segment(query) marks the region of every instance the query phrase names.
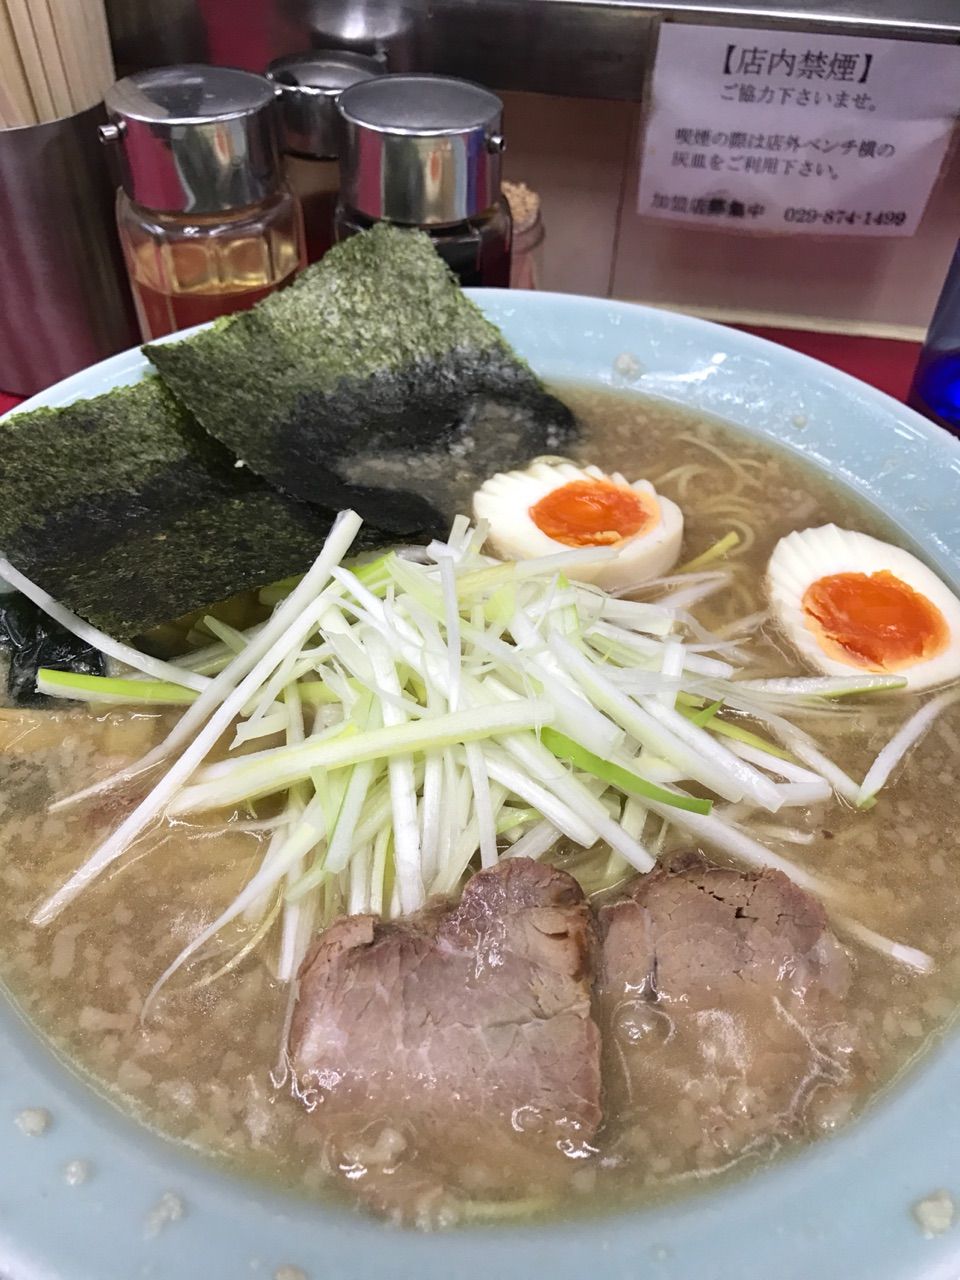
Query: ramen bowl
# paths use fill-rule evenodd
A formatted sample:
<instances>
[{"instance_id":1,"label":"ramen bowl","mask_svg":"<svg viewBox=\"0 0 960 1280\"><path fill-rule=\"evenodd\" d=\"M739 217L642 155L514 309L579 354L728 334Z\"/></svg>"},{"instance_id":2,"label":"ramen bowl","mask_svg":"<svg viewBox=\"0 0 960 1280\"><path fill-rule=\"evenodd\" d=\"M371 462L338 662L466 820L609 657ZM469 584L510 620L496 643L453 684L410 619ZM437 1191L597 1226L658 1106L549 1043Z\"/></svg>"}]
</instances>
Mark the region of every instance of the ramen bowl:
<instances>
[{"instance_id":1,"label":"ramen bowl","mask_svg":"<svg viewBox=\"0 0 960 1280\"><path fill-rule=\"evenodd\" d=\"M97 1095L0 996L0 1274L13 1280L104 1280L269 1277L279 1280L361 1277L365 1280L455 1280L492 1272L502 1280L525 1280L532 1275L571 1280L596 1272L614 1280L806 1280L818 1274L853 1280L909 1280L960 1273L960 1229L950 1230L952 1196L960 1198L960 1040L948 1035L873 1103L859 1120L829 1139L798 1150L748 1177L689 1189L672 1201L633 1211L536 1225L489 1226L429 1234L391 1229L334 1204L310 1202L212 1166L186 1148L161 1138ZM806 460L882 512L955 590L960 587L960 445L946 433L876 390L808 358L731 329L639 306L570 296L475 290L471 296L547 382L576 382L649 394L721 418ZM149 366L139 351L130 351L77 374L29 401L27 408L58 405L140 380Z\"/></svg>"}]
</instances>

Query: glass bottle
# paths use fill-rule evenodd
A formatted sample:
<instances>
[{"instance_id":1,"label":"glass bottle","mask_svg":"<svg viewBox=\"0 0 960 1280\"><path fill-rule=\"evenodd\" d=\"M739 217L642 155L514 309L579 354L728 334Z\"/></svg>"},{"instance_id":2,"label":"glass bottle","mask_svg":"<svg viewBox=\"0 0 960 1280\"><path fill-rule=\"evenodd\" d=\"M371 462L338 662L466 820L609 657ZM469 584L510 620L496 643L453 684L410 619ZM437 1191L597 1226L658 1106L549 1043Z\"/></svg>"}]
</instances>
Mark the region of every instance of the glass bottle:
<instances>
[{"instance_id":1,"label":"glass bottle","mask_svg":"<svg viewBox=\"0 0 960 1280\"><path fill-rule=\"evenodd\" d=\"M512 231L509 207L501 192L502 102L493 93L469 82L437 75L387 75L351 86L341 94L338 106L344 123L340 197L336 217L336 236L339 241L380 221L423 230L431 236L438 251L464 285L509 287Z\"/></svg>"},{"instance_id":2,"label":"glass bottle","mask_svg":"<svg viewBox=\"0 0 960 1280\"><path fill-rule=\"evenodd\" d=\"M308 263L316 262L334 243L334 221L340 182L338 154L340 147L337 101L342 91L352 84L385 74L383 60L354 53L318 50L277 59L268 66L266 75L279 88L283 122L283 142L287 183L300 200L303 213Z\"/></svg>"},{"instance_id":3,"label":"glass bottle","mask_svg":"<svg viewBox=\"0 0 960 1280\"><path fill-rule=\"evenodd\" d=\"M543 246L545 231L541 216L541 203L539 195L522 183L503 182L503 190L510 208L513 224L513 243L510 282L510 288L533 290L540 288L543 260Z\"/></svg>"},{"instance_id":4,"label":"glass bottle","mask_svg":"<svg viewBox=\"0 0 960 1280\"><path fill-rule=\"evenodd\" d=\"M960 246L955 253L918 361L908 398L908 405L954 433L960 436Z\"/></svg>"},{"instance_id":5,"label":"glass bottle","mask_svg":"<svg viewBox=\"0 0 960 1280\"><path fill-rule=\"evenodd\" d=\"M102 139L117 146L121 181L117 199L118 227L141 329L147 340L248 307L291 280L306 263L300 202L283 185L279 145L276 89L263 77L227 68L192 65L154 69L120 80L109 89L104 102L111 122L100 129Z\"/></svg>"}]
</instances>

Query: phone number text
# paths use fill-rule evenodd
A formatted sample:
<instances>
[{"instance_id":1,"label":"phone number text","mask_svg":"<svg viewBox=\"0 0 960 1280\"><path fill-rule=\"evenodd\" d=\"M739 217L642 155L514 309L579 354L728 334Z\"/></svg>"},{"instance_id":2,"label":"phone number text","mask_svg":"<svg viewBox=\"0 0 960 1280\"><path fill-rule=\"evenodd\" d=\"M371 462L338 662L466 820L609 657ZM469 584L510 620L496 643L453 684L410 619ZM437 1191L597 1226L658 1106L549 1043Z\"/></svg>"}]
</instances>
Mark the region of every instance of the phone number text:
<instances>
[{"instance_id":1,"label":"phone number text","mask_svg":"<svg viewBox=\"0 0 960 1280\"><path fill-rule=\"evenodd\" d=\"M901 226L906 222L907 214L904 210L889 210L856 212L839 209L821 209L806 207L789 207L784 210L784 221L796 224L817 224L825 226L831 226L843 224L857 226Z\"/></svg>"}]
</instances>

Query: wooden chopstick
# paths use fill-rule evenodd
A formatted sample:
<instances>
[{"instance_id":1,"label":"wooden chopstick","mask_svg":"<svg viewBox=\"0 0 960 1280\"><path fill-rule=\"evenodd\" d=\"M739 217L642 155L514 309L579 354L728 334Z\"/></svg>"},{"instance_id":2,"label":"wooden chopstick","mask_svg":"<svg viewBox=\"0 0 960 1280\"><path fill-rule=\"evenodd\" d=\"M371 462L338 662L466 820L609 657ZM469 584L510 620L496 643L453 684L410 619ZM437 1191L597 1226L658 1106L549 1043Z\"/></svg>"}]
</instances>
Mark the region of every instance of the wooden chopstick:
<instances>
[{"instance_id":1,"label":"wooden chopstick","mask_svg":"<svg viewBox=\"0 0 960 1280\"><path fill-rule=\"evenodd\" d=\"M3 127L10 128L37 123L38 115L20 55L12 23L4 3L0 0L0 85L4 89Z\"/></svg>"},{"instance_id":2,"label":"wooden chopstick","mask_svg":"<svg viewBox=\"0 0 960 1280\"><path fill-rule=\"evenodd\" d=\"M94 70L91 66L85 26L80 7L86 0L47 0L48 5L70 91L74 111L85 111L98 100Z\"/></svg>"},{"instance_id":3,"label":"wooden chopstick","mask_svg":"<svg viewBox=\"0 0 960 1280\"><path fill-rule=\"evenodd\" d=\"M2 80L0 80L0 128L9 129L17 127L24 122L20 118L19 112L11 96L5 88Z\"/></svg>"},{"instance_id":4,"label":"wooden chopstick","mask_svg":"<svg viewBox=\"0 0 960 1280\"><path fill-rule=\"evenodd\" d=\"M102 98L106 90L115 79L115 67L105 5L105 0L83 0L82 11L87 32L87 46L91 55L91 65L93 69L98 102Z\"/></svg>"},{"instance_id":5,"label":"wooden chopstick","mask_svg":"<svg viewBox=\"0 0 960 1280\"><path fill-rule=\"evenodd\" d=\"M61 117L73 114L76 108L72 99L65 69L50 12L46 0L24 0L29 14L43 66L44 73L57 116Z\"/></svg>"},{"instance_id":6,"label":"wooden chopstick","mask_svg":"<svg viewBox=\"0 0 960 1280\"><path fill-rule=\"evenodd\" d=\"M104 0L0 0L0 119L0 128L47 121L83 111L100 102L115 76Z\"/></svg>"},{"instance_id":7,"label":"wooden chopstick","mask_svg":"<svg viewBox=\"0 0 960 1280\"><path fill-rule=\"evenodd\" d=\"M14 31L16 42L39 120L43 121L56 118L57 113L44 70L43 61L34 30L26 0L5 0L7 11Z\"/></svg>"}]
</instances>

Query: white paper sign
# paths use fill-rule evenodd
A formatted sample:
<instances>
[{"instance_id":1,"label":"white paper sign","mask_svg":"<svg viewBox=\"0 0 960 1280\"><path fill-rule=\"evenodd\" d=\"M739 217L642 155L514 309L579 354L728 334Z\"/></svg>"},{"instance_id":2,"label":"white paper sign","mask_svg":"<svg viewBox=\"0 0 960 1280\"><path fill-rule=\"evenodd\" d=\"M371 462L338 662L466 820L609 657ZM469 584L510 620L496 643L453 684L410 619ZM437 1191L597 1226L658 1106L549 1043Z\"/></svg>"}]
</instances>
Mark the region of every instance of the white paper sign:
<instances>
[{"instance_id":1,"label":"white paper sign","mask_svg":"<svg viewBox=\"0 0 960 1280\"><path fill-rule=\"evenodd\" d=\"M690 25L662 25L652 82L652 104L642 150L638 211L643 216L726 228L837 235L907 236L915 231L942 163L960 104L960 47L907 41Z\"/></svg>"}]
</instances>

